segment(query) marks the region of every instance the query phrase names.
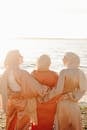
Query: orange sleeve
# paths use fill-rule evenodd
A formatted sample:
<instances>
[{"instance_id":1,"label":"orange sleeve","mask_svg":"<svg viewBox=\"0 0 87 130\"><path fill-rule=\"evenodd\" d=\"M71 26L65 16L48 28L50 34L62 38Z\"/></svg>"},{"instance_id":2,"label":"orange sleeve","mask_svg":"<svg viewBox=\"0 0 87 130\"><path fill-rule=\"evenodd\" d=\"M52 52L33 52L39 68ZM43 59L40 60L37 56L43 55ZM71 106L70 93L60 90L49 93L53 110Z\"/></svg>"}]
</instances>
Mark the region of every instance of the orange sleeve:
<instances>
[{"instance_id":1,"label":"orange sleeve","mask_svg":"<svg viewBox=\"0 0 87 130\"><path fill-rule=\"evenodd\" d=\"M53 88L55 85L56 87L56 85L58 81L58 74L56 72L52 71L48 70L50 71L39 71L35 70L32 72L32 76L38 81L42 84L45 85L50 86L48 87Z\"/></svg>"}]
</instances>

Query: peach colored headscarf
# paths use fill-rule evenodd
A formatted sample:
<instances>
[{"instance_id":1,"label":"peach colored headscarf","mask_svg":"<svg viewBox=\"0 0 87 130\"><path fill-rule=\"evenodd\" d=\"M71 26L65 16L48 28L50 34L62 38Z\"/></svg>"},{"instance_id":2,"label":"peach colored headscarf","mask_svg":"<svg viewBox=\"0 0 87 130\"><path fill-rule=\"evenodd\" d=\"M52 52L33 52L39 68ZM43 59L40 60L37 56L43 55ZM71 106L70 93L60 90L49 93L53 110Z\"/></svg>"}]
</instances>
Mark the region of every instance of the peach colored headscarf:
<instances>
[{"instance_id":1,"label":"peach colored headscarf","mask_svg":"<svg viewBox=\"0 0 87 130\"><path fill-rule=\"evenodd\" d=\"M45 54L43 55L42 55L38 58L37 65L37 69L42 71L46 71L49 70L49 67L51 63L51 60L49 56Z\"/></svg>"}]
</instances>

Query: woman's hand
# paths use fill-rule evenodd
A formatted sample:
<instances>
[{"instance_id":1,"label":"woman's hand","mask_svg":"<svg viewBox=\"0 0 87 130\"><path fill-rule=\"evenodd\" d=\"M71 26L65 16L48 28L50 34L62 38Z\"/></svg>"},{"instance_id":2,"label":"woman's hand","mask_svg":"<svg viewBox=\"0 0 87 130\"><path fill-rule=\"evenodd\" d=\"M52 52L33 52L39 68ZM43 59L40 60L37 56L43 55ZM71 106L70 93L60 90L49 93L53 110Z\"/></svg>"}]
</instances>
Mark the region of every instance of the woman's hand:
<instances>
[{"instance_id":1,"label":"woman's hand","mask_svg":"<svg viewBox=\"0 0 87 130\"><path fill-rule=\"evenodd\" d=\"M42 97L46 96L48 94L49 88L48 86L44 85L42 87Z\"/></svg>"}]
</instances>

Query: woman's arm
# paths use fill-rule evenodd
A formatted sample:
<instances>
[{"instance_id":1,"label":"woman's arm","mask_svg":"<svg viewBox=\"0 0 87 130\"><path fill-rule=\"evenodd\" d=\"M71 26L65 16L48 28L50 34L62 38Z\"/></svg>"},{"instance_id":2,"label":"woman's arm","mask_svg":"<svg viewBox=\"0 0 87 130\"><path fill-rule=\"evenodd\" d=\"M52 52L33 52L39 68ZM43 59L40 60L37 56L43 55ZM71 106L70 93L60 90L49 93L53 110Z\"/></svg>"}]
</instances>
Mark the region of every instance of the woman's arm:
<instances>
[{"instance_id":1,"label":"woman's arm","mask_svg":"<svg viewBox=\"0 0 87 130\"><path fill-rule=\"evenodd\" d=\"M57 86L54 88L52 90L49 95L49 98L52 98L58 95L62 94L64 86L65 72L65 70L62 70L59 75L59 80L58 78Z\"/></svg>"},{"instance_id":2,"label":"woman's arm","mask_svg":"<svg viewBox=\"0 0 87 130\"><path fill-rule=\"evenodd\" d=\"M79 79L78 77L79 83L79 87L80 88L76 89L77 90L73 93L76 101L79 101L83 96L87 90L87 80L85 75L84 72L80 71L79 72Z\"/></svg>"},{"instance_id":3,"label":"woman's arm","mask_svg":"<svg viewBox=\"0 0 87 130\"><path fill-rule=\"evenodd\" d=\"M75 97L78 99L76 100L80 100L87 90L87 79L85 74L83 73L85 72L80 71L79 78L79 90L76 92Z\"/></svg>"},{"instance_id":4,"label":"woman's arm","mask_svg":"<svg viewBox=\"0 0 87 130\"><path fill-rule=\"evenodd\" d=\"M85 72L80 71L79 78L79 85L80 89L82 92L86 92L87 90L87 79L85 74L83 73Z\"/></svg>"},{"instance_id":5,"label":"woman's arm","mask_svg":"<svg viewBox=\"0 0 87 130\"><path fill-rule=\"evenodd\" d=\"M33 78L34 77L30 75L27 71L23 70L21 70L19 75L20 75L19 77L17 72L17 76L16 74L17 78L17 79L19 83L21 86L22 91L25 96L31 97L35 97L39 95L40 96L44 96L45 92L46 92L48 87L42 85L37 81Z\"/></svg>"}]
</instances>

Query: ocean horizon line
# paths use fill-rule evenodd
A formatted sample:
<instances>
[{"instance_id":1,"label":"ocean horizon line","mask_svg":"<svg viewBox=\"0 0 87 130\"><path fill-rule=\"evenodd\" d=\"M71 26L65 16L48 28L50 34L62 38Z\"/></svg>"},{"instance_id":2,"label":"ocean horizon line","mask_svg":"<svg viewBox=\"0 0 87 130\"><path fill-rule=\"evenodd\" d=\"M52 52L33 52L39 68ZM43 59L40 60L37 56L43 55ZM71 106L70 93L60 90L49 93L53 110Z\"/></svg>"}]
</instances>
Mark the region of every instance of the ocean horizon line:
<instances>
[{"instance_id":1,"label":"ocean horizon line","mask_svg":"<svg viewBox=\"0 0 87 130\"><path fill-rule=\"evenodd\" d=\"M19 36L15 38L18 40L24 40L22 39L27 40L79 40L83 41L87 40L87 38L67 38L61 37L63 38L59 37L50 37L52 36L48 37L41 37L35 36L37 37L30 36L32 37L26 36Z\"/></svg>"}]
</instances>

